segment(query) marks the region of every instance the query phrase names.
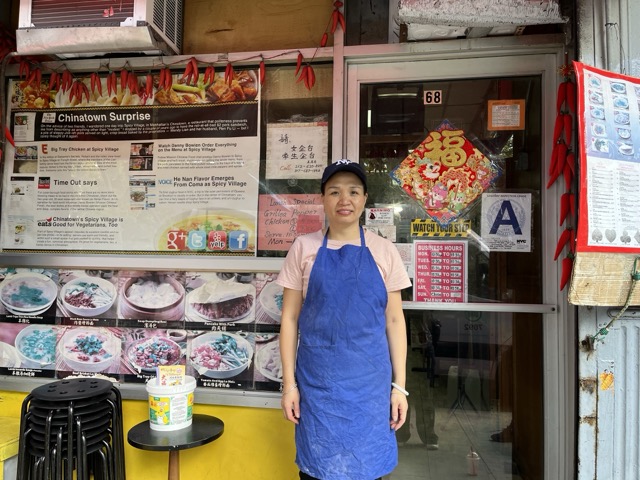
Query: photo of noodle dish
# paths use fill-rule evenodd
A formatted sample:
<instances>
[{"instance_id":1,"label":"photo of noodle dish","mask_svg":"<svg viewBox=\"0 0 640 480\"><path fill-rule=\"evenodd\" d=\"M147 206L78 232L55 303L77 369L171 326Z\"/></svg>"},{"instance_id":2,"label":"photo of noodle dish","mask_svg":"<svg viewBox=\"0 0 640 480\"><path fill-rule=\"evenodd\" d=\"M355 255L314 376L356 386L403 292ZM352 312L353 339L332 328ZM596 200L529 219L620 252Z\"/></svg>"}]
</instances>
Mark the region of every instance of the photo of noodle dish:
<instances>
[{"instance_id":1,"label":"photo of noodle dish","mask_svg":"<svg viewBox=\"0 0 640 480\"><path fill-rule=\"evenodd\" d=\"M6 277L0 285L0 300L3 306L7 311L16 315L39 315L45 312L52 305L56 298L58 293L57 287L54 281L46 275L35 272L19 272Z\"/></svg>"},{"instance_id":2,"label":"photo of noodle dish","mask_svg":"<svg viewBox=\"0 0 640 480\"><path fill-rule=\"evenodd\" d=\"M213 277L187 294L186 299L187 308L186 313L188 318L197 321L230 322L242 321L247 323L254 321L255 300L256 290L254 286L250 284L237 282L233 279L224 280L217 277Z\"/></svg>"},{"instance_id":3,"label":"photo of noodle dish","mask_svg":"<svg viewBox=\"0 0 640 480\"><path fill-rule=\"evenodd\" d=\"M86 317L101 315L109 310L113 305L117 296L115 287L110 281L97 277L84 276L75 278L64 284L60 290L60 301L62 305L62 309L71 314Z\"/></svg>"},{"instance_id":4,"label":"photo of noodle dish","mask_svg":"<svg viewBox=\"0 0 640 480\"><path fill-rule=\"evenodd\" d=\"M65 363L74 371L87 372L102 372L110 369L111 366L118 361L120 357L121 347L120 340L109 330L105 328L98 328L86 327L84 328L71 328L66 331L59 343L59 348L61 356Z\"/></svg>"},{"instance_id":5,"label":"photo of noodle dish","mask_svg":"<svg viewBox=\"0 0 640 480\"><path fill-rule=\"evenodd\" d=\"M250 342L238 334L223 332L208 332L191 339L188 357L190 364L200 376L218 379L223 379L235 377L247 369L251 363L254 351Z\"/></svg>"},{"instance_id":6,"label":"photo of noodle dish","mask_svg":"<svg viewBox=\"0 0 640 480\"><path fill-rule=\"evenodd\" d=\"M181 348L177 343L170 339L160 335L154 335L154 336L137 340L128 347L126 353L127 359L135 370L140 371L155 371L157 366L174 365L179 364L183 356L183 352Z\"/></svg>"}]
</instances>

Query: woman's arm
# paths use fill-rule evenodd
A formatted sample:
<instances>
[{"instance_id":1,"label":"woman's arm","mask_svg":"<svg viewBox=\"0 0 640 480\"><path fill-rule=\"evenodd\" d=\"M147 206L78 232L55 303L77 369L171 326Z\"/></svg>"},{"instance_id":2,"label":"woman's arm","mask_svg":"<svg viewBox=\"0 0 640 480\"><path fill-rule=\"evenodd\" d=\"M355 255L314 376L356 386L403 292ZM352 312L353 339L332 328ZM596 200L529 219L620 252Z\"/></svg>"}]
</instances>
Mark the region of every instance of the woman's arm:
<instances>
[{"instance_id":1,"label":"woman's arm","mask_svg":"<svg viewBox=\"0 0 640 480\"><path fill-rule=\"evenodd\" d=\"M392 367L392 382L396 384L404 389L406 380L406 366L407 346L406 327L400 291L388 292L388 299L386 311L386 333L389 345L390 356ZM405 423L408 410L408 404L406 395L394 388L391 395L391 415L390 424L393 429L397 430Z\"/></svg>"},{"instance_id":2,"label":"woman's arm","mask_svg":"<svg viewBox=\"0 0 640 480\"><path fill-rule=\"evenodd\" d=\"M302 291L284 288L280 333L280 350L283 372L282 396L281 404L285 418L297 424L300 416L299 405L299 393L296 386L295 375L295 370L298 336L298 318L301 310L302 302Z\"/></svg>"}]
</instances>

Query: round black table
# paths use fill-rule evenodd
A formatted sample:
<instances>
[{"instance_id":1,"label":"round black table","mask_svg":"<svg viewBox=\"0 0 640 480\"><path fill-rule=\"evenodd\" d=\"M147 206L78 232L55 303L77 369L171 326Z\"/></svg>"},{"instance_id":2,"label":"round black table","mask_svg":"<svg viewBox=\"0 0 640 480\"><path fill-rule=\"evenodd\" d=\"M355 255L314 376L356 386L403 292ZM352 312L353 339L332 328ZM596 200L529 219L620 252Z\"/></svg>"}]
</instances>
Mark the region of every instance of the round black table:
<instances>
[{"instance_id":1,"label":"round black table","mask_svg":"<svg viewBox=\"0 0 640 480\"><path fill-rule=\"evenodd\" d=\"M164 431L152 430L148 420L140 423L131 428L128 433L128 442L134 447L145 450L158 451L169 451L169 461L168 480L179 480L180 476L179 465L179 451L203 445L212 442L221 436L224 430L224 422L216 417L203 414L193 414L191 426L172 431Z\"/></svg>"}]
</instances>

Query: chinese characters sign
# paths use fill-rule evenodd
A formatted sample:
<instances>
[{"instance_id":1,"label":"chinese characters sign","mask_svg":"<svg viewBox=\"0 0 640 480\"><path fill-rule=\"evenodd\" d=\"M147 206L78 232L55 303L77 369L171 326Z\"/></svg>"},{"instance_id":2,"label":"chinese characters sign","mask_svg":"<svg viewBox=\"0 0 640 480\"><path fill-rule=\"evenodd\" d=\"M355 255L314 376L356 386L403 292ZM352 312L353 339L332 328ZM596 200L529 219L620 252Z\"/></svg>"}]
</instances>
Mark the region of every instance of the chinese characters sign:
<instances>
[{"instance_id":1,"label":"chinese characters sign","mask_svg":"<svg viewBox=\"0 0 640 480\"><path fill-rule=\"evenodd\" d=\"M317 179L321 177L322 172L328 161L328 124L324 122L308 123L268 124L267 132L266 179L286 179L290 178L303 179Z\"/></svg>"},{"instance_id":2,"label":"chinese characters sign","mask_svg":"<svg viewBox=\"0 0 640 480\"><path fill-rule=\"evenodd\" d=\"M399 185L412 197L420 202L430 217L441 225L445 226L460 217L480 195L494 183L499 174L498 168L465 137L463 132L445 120L437 129L429 133L426 139L405 158L390 174L394 181Z\"/></svg>"}]
</instances>

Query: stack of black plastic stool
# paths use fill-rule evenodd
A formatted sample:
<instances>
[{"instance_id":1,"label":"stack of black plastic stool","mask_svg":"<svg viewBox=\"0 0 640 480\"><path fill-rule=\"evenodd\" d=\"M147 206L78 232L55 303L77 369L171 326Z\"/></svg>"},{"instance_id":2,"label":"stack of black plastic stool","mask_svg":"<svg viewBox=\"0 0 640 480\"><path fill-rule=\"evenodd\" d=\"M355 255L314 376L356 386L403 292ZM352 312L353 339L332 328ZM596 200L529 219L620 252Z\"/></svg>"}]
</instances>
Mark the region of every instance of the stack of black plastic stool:
<instances>
[{"instance_id":1,"label":"stack of black plastic stool","mask_svg":"<svg viewBox=\"0 0 640 480\"><path fill-rule=\"evenodd\" d=\"M119 390L111 381L89 377L62 380L41 386L33 390L22 403L17 480L125 480L124 449L124 437L122 423L122 403Z\"/></svg>"}]
</instances>

